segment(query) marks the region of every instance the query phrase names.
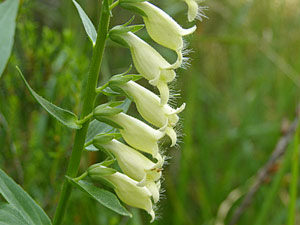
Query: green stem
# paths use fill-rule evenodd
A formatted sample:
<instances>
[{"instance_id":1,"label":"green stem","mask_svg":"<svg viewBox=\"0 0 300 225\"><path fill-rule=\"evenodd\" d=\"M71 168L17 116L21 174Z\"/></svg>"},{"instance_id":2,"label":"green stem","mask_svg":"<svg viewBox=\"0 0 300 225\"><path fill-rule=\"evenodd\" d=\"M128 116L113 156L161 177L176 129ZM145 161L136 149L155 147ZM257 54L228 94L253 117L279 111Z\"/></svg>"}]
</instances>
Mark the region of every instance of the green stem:
<instances>
[{"instance_id":1,"label":"green stem","mask_svg":"<svg viewBox=\"0 0 300 225\"><path fill-rule=\"evenodd\" d=\"M87 85L86 86L83 105L82 110L82 118L88 115L93 109L96 96L95 90L98 82L98 77L100 70L102 60L107 36L110 18L110 13L109 9L108 0L102 0L102 7L100 15L100 20L98 30L98 34L95 47L93 52L92 61L88 77ZM83 124L81 129L76 131L76 133L73 148L68 167L66 175L70 177L76 177L78 172L81 157L89 123L89 120ZM58 225L62 224L63 219L68 201L72 190L71 185L66 179L63 184L62 189L59 200L56 210L54 218L53 225Z\"/></svg>"}]
</instances>

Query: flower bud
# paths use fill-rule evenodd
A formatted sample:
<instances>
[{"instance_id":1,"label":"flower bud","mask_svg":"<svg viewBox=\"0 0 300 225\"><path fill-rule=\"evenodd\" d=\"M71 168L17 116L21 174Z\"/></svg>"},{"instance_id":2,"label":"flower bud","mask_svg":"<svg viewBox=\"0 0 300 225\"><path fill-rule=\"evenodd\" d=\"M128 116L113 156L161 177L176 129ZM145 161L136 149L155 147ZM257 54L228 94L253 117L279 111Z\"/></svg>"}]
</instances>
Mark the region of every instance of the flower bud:
<instances>
[{"instance_id":1,"label":"flower bud","mask_svg":"<svg viewBox=\"0 0 300 225\"><path fill-rule=\"evenodd\" d=\"M164 160L162 159L155 163L154 163L149 159L139 152L132 148L116 140L111 140L113 141L103 144L99 144L95 140L93 144L97 147L103 148L115 156L122 171L131 178L135 180L140 182L138 186L145 186L149 189L153 196L154 202L157 202L159 199L159 188L158 190L154 188L153 184L161 178L162 172L161 172Z\"/></svg>"},{"instance_id":2,"label":"flower bud","mask_svg":"<svg viewBox=\"0 0 300 225\"><path fill-rule=\"evenodd\" d=\"M159 151L158 144L158 140L162 138L166 134L159 130L154 129L145 123L131 116L127 115L123 113L116 114L118 115L105 116L104 118L111 121L119 125L123 129L119 129L122 136L129 145L139 150L144 152L149 153L155 158L159 158L158 149Z\"/></svg>"},{"instance_id":3,"label":"flower bud","mask_svg":"<svg viewBox=\"0 0 300 225\"><path fill-rule=\"evenodd\" d=\"M179 118L177 114L184 110L185 104L183 104L180 108L174 109L167 104L163 105L160 104L160 99L157 95L140 85L133 81L130 81L124 84L116 85L125 91L132 99L135 103L138 111L143 118L150 123L157 127L162 128L167 124L168 128L166 132L172 140L172 143L176 143L176 133L168 130L172 129L178 122ZM175 138L174 136L175 133Z\"/></svg>"},{"instance_id":4,"label":"flower bud","mask_svg":"<svg viewBox=\"0 0 300 225\"><path fill-rule=\"evenodd\" d=\"M159 89L161 97L161 104L166 104L169 98L169 89L167 83L173 81L176 75L175 71L171 69L165 69L171 67L171 65L152 47L147 43L131 32L123 33L119 35L128 45L131 51L132 58L135 66L137 70L142 76L148 80L151 85L155 86Z\"/></svg>"},{"instance_id":5,"label":"flower bud","mask_svg":"<svg viewBox=\"0 0 300 225\"><path fill-rule=\"evenodd\" d=\"M117 195L120 199L122 201L126 204L130 206L138 208L143 209L148 212L151 216L152 218L151 222L153 222L155 218L155 214L152 205L151 197L152 195L150 191L149 191L147 187L143 187L137 186L138 182L132 179L124 174L118 172L114 172L116 173L105 175L101 175L101 180L103 179L112 184ZM97 177L95 176L91 176L92 179L97 179Z\"/></svg>"}]
</instances>

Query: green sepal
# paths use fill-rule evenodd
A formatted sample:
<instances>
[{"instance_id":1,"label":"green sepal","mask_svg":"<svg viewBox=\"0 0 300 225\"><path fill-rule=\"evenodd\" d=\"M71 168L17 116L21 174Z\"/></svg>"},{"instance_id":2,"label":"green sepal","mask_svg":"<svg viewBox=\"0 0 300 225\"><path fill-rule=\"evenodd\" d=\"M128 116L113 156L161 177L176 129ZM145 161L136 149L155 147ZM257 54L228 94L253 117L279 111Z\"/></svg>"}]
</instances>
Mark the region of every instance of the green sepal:
<instances>
[{"instance_id":1,"label":"green sepal","mask_svg":"<svg viewBox=\"0 0 300 225\"><path fill-rule=\"evenodd\" d=\"M101 163L96 163L98 164L95 164L89 167L87 171L89 176L93 179L95 177L99 177L97 176L103 177L101 176L109 175L113 174L117 172L115 169L107 167L102 166Z\"/></svg>"},{"instance_id":2,"label":"green sepal","mask_svg":"<svg viewBox=\"0 0 300 225\"><path fill-rule=\"evenodd\" d=\"M110 160L106 160L100 163L100 165L108 167L109 166L111 166L115 161L116 163L116 159L112 159Z\"/></svg>"},{"instance_id":3,"label":"green sepal","mask_svg":"<svg viewBox=\"0 0 300 225\"><path fill-rule=\"evenodd\" d=\"M100 105L95 108L93 112L93 116L97 119L98 117L109 116L115 115L120 113L124 111L120 108L116 108L116 106L118 106L122 104L124 102L120 101L113 101L115 102L111 102Z\"/></svg>"},{"instance_id":4,"label":"green sepal","mask_svg":"<svg viewBox=\"0 0 300 225\"><path fill-rule=\"evenodd\" d=\"M118 108L108 107L97 107L94 112L94 117L96 117L96 118L100 116L110 116L118 114L122 112L123 110Z\"/></svg>"},{"instance_id":5,"label":"green sepal","mask_svg":"<svg viewBox=\"0 0 300 225\"><path fill-rule=\"evenodd\" d=\"M107 87L105 88L99 92L107 96L118 96L123 94L118 92L117 92L113 90L109 87Z\"/></svg>"},{"instance_id":6,"label":"green sepal","mask_svg":"<svg viewBox=\"0 0 300 225\"><path fill-rule=\"evenodd\" d=\"M93 145L97 150L101 150L103 152L108 156L111 158L114 158L114 156L111 152L107 151L104 147L101 146L103 145L98 144L96 147L93 143Z\"/></svg>"},{"instance_id":7,"label":"green sepal","mask_svg":"<svg viewBox=\"0 0 300 225\"><path fill-rule=\"evenodd\" d=\"M98 177L94 179L98 181L99 181L106 186L113 189L116 189L116 186L111 182L103 177L99 177L101 176Z\"/></svg>"},{"instance_id":8,"label":"green sepal","mask_svg":"<svg viewBox=\"0 0 300 225\"><path fill-rule=\"evenodd\" d=\"M114 158L114 155L112 153L102 146L102 144L105 144L113 140L114 139L119 139L123 136L119 133L109 133L105 134L99 134L94 138L92 143L94 147L102 151L112 158ZM103 165L102 163L101 165Z\"/></svg>"},{"instance_id":9,"label":"green sepal","mask_svg":"<svg viewBox=\"0 0 300 225\"><path fill-rule=\"evenodd\" d=\"M140 75L131 74L133 75L126 75L120 74L118 75L112 76L110 80L109 81L109 85L118 85L126 83L132 80L135 81L140 79L143 77Z\"/></svg>"},{"instance_id":10,"label":"green sepal","mask_svg":"<svg viewBox=\"0 0 300 225\"><path fill-rule=\"evenodd\" d=\"M108 143L109 142L114 139L119 139L121 135L118 133L108 133L106 134L99 134L94 137L93 142L93 144L96 148L99 145Z\"/></svg>"},{"instance_id":11,"label":"green sepal","mask_svg":"<svg viewBox=\"0 0 300 225\"><path fill-rule=\"evenodd\" d=\"M114 27L109 31L109 35L118 35L130 32L134 33L142 29L146 25L140 24L138 25L133 25L129 26L125 25L119 25Z\"/></svg>"},{"instance_id":12,"label":"green sepal","mask_svg":"<svg viewBox=\"0 0 300 225\"><path fill-rule=\"evenodd\" d=\"M119 35L130 32L134 33L138 31L144 27L144 25L137 25L127 26L128 22L127 23L123 25L119 25L114 27L110 30L108 35L111 40L119 44L124 47L129 48L129 46L127 42ZM129 22L131 22L130 20Z\"/></svg>"},{"instance_id":13,"label":"green sepal","mask_svg":"<svg viewBox=\"0 0 300 225\"><path fill-rule=\"evenodd\" d=\"M115 128L119 129L123 129L123 127L113 121L103 117L99 116L94 118L97 119L99 121L109 125Z\"/></svg>"},{"instance_id":14,"label":"green sepal","mask_svg":"<svg viewBox=\"0 0 300 225\"><path fill-rule=\"evenodd\" d=\"M119 5L123 8L136 13L144 17L147 17L147 15L143 10L132 4L132 3L136 3L135 2L131 2L126 0L124 1L120 1Z\"/></svg>"},{"instance_id":15,"label":"green sepal","mask_svg":"<svg viewBox=\"0 0 300 225\"><path fill-rule=\"evenodd\" d=\"M87 171L88 173L88 177L89 175L92 180L96 180L100 181L106 185L114 189L116 188L114 184L109 181L103 176L108 175L109 175L113 174L117 172L116 170L112 168L104 167L103 166L100 162L89 167Z\"/></svg>"}]
</instances>

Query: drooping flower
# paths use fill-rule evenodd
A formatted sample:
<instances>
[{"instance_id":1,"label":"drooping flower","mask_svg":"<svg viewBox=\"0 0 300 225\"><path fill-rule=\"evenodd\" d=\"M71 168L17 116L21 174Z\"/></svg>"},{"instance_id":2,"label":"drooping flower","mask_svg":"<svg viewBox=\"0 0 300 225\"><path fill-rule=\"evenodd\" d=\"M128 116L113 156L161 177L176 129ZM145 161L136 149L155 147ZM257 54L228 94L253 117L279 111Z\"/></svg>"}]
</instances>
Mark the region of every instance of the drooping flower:
<instances>
[{"instance_id":1,"label":"drooping flower","mask_svg":"<svg viewBox=\"0 0 300 225\"><path fill-rule=\"evenodd\" d=\"M183 37L192 33L196 30L196 26L190 27L192 28L186 29L182 28L176 21L165 12L159 8L149 2L145 1L146 2L133 2L120 4L125 8L136 8L144 13L143 19L147 30L151 38L156 42L161 45L174 50L178 54L178 58L176 62L170 68L177 68L181 66L182 60L182 51L184 47L183 41Z\"/></svg>"},{"instance_id":2,"label":"drooping flower","mask_svg":"<svg viewBox=\"0 0 300 225\"><path fill-rule=\"evenodd\" d=\"M161 104L166 104L169 99L169 89L167 83L173 81L176 76L175 70L170 69L166 69L171 67L171 65L152 47L147 43L131 32L123 33L119 35L129 46L134 64L137 70L142 76L148 80L151 85L156 86L159 90L161 98Z\"/></svg>"},{"instance_id":3,"label":"drooping flower","mask_svg":"<svg viewBox=\"0 0 300 225\"><path fill-rule=\"evenodd\" d=\"M186 3L188 7L188 21L191 22L195 20L196 19L202 20L202 16L203 17L207 18L204 13L203 10L207 9L205 8L207 7L199 7L198 2L200 0L184 0Z\"/></svg>"},{"instance_id":4,"label":"drooping flower","mask_svg":"<svg viewBox=\"0 0 300 225\"><path fill-rule=\"evenodd\" d=\"M103 116L104 119L110 120L122 127L119 129L122 136L129 145L139 150L144 152L149 153L155 158L159 158L159 151L158 142L166 133L159 130L154 129L145 123L135 118L124 113L119 113L119 114L107 116ZM97 118L97 115L94 116L101 121L101 118Z\"/></svg>"},{"instance_id":5,"label":"drooping flower","mask_svg":"<svg viewBox=\"0 0 300 225\"><path fill-rule=\"evenodd\" d=\"M152 194L155 204L159 199L159 189L157 189L156 182L161 178L162 172L161 172L164 160L161 157L156 164L142 154L134 149L116 140L113 140L107 143L101 143L97 142L97 137L93 141L94 146L99 148L103 148L107 151L113 154L116 158L119 165L123 172L131 178L139 182L139 186L146 186Z\"/></svg>"},{"instance_id":6,"label":"drooping flower","mask_svg":"<svg viewBox=\"0 0 300 225\"><path fill-rule=\"evenodd\" d=\"M176 133L173 128L178 122L179 118L177 114L184 110L185 104L178 108L174 109L167 104L163 105L160 104L160 99L157 95L140 85L133 81L129 81L129 82L117 85L122 89L130 96L135 103L138 111L143 118L150 123L159 128L167 126L166 132L172 141L172 145L173 147L176 143L177 138Z\"/></svg>"},{"instance_id":7,"label":"drooping flower","mask_svg":"<svg viewBox=\"0 0 300 225\"><path fill-rule=\"evenodd\" d=\"M152 218L151 222L154 222L155 216L151 199L152 194L147 187L142 187L138 186L138 182L123 174L119 172L116 172L112 174L105 174L101 173L101 170L106 168L108 168L100 165L87 170L89 175L92 179L96 180L100 179L101 180L103 179L107 181L112 184L117 195L120 199L122 201L126 204L130 206L146 210L150 214Z\"/></svg>"}]
</instances>

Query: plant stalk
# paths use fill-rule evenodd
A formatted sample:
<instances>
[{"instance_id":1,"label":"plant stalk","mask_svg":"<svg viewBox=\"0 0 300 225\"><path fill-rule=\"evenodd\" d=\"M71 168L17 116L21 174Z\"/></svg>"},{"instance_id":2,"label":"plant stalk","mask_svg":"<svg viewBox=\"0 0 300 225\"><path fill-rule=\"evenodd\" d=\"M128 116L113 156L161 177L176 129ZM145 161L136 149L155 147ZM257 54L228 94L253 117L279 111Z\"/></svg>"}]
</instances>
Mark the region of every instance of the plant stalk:
<instances>
[{"instance_id":1,"label":"plant stalk","mask_svg":"<svg viewBox=\"0 0 300 225\"><path fill-rule=\"evenodd\" d=\"M82 108L82 112L81 119L90 114L89 113L93 110L96 97L96 89L101 65L107 37L109 25L110 17L110 12L108 2L108 0L103 0L102 5L99 24L98 29L98 34L95 46L93 51L91 67L88 75L88 79L85 91L84 100ZM69 162L66 175L70 177L76 177L78 172L81 157L88 128L90 119L83 124L82 128L76 131L76 133L72 153ZM56 210L53 222L53 225L58 225L62 224L63 219L67 206L68 201L72 190L71 184L65 179L62 188L58 204Z\"/></svg>"}]
</instances>

